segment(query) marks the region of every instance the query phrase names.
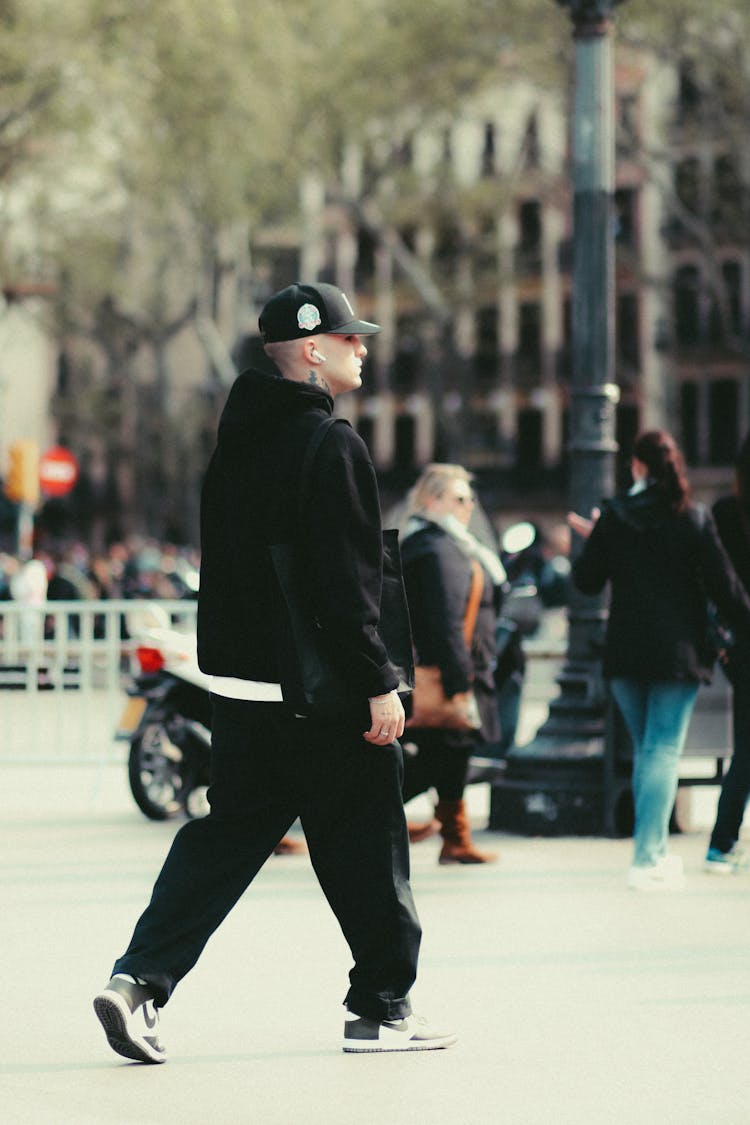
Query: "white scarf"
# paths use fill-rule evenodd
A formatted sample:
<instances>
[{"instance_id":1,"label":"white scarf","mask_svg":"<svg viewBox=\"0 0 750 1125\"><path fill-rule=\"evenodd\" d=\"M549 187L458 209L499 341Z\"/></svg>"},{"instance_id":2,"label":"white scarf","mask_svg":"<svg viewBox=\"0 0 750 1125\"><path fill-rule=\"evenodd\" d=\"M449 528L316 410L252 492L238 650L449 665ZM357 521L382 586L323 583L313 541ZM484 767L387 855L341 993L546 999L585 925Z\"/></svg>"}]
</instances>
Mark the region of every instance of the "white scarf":
<instances>
[{"instance_id":1,"label":"white scarf","mask_svg":"<svg viewBox=\"0 0 750 1125\"><path fill-rule=\"evenodd\" d=\"M423 517L412 515L408 520L401 539L405 539L432 523L438 525L451 537L466 556L478 560L490 576L494 586L500 586L507 581L507 574L499 557L495 552L483 544L453 515Z\"/></svg>"}]
</instances>

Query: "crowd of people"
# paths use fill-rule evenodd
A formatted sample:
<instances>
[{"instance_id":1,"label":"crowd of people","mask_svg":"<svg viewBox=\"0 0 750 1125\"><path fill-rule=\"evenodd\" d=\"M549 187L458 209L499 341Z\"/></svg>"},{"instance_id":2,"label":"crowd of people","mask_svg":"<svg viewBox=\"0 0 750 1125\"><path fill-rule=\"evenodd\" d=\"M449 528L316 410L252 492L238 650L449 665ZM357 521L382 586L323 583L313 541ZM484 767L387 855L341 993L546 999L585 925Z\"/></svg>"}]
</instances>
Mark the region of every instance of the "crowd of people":
<instances>
[{"instance_id":1,"label":"crowd of people","mask_svg":"<svg viewBox=\"0 0 750 1125\"><path fill-rule=\"evenodd\" d=\"M34 551L33 561L42 564L47 600L83 600L151 598L158 599L177 599L197 596L199 569L199 553L195 548L165 544L144 536L131 536L123 542L112 543L104 552L94 552L83 542L43 545ZM23 573L29 562L8 551L0 551L0 600L23 600ZM37 568L41 579L42 570Z\"/></svg>"}]
</instances>

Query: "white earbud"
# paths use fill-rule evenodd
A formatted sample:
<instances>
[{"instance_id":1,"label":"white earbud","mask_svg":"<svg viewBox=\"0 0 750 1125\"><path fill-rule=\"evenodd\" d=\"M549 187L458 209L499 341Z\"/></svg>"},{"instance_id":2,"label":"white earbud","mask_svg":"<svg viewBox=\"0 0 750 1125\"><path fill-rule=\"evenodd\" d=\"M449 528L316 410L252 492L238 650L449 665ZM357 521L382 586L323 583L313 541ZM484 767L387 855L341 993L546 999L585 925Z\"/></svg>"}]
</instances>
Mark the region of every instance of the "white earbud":
<instances>
[{"instance_id":1,"label":"white earbud","mask_svg":"<svg viewBox=\"0 0 750 1125\"><path fill-rule=\"evenodd\" d=\"M317 360L319 362L326 362L326 357L321 354L317 349L313 349L311 353L313 359Z\"/></svg>"}]
</instances>

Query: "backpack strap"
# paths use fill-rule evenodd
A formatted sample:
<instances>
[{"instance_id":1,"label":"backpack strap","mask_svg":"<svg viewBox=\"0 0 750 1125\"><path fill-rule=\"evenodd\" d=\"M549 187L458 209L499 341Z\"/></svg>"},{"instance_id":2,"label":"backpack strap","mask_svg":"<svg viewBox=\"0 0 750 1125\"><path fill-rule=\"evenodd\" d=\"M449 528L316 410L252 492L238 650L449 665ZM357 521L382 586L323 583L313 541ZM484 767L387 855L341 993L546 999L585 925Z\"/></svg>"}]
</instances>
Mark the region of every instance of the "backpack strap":
<instances>
[{"instance_id":1,"label":"backpack strap","mask_svg":"<svg viewBox=\"0 0 750 1125\"><path fill-rule=\"evenodd\" d=\"M476 559L471 559L472 579L463 625L463 635L466 648L470 649L476 625L478 612L483 590L484 582L482 567Z\"/></svg>"},{"instance_id":2,"label":"backpack strap","mask_svg":"<svg viewBox=\"0 0 750 1125\"><path fill-rule=\"evenodd\" d=\"M298 507L298 526L300 526L304 515L306 511L314 461L320 446L326 435L333 425L338 423L349 425L346 420L331 415L323 421L313 433L308 442L301 468Z\"/></svg>"}]
</instances>

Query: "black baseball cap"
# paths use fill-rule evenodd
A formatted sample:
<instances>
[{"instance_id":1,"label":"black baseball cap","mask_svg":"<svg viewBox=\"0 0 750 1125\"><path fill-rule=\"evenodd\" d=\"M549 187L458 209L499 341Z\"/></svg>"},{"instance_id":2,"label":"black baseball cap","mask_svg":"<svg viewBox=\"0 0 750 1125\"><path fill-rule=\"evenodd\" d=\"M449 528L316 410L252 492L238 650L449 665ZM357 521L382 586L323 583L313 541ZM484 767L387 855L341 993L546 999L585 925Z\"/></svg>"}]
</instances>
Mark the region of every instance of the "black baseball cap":
<instances>
[{"instance_id":1,"label":"black baseball cap","mask_svg":"<svg viewBox=\"0 0 750 1125\"><path fill-rule=\"evenodd\" d=\"M260 332L265 343L293 340L319 334L360 335L374 334L382 330L379 325L358 319L346 295L336 286L326 283L319 283L314 286L296 283L273 295L262 309L259 319Z\"/></svg>"}]
</instances>

